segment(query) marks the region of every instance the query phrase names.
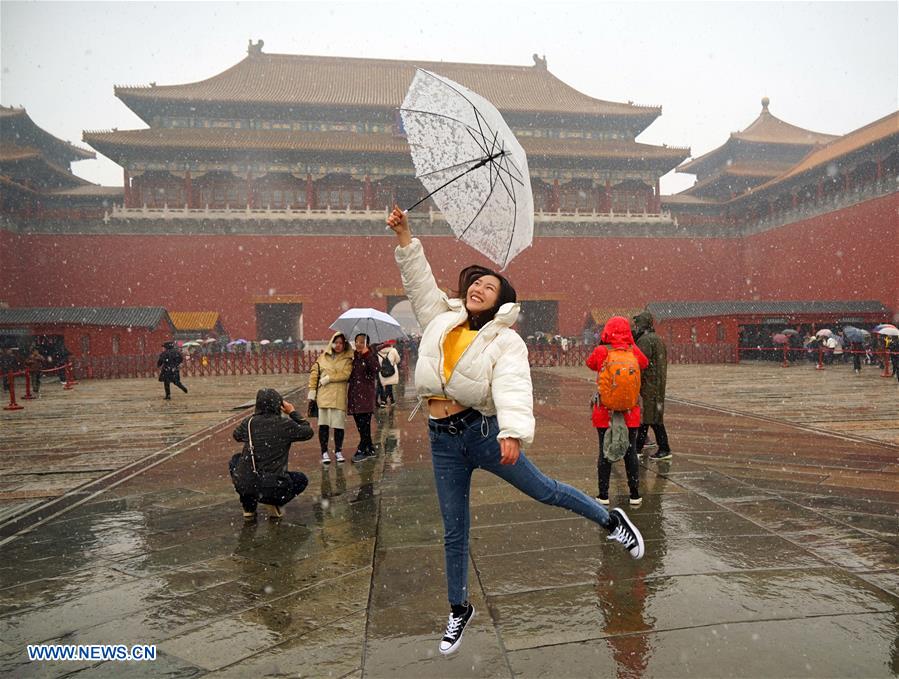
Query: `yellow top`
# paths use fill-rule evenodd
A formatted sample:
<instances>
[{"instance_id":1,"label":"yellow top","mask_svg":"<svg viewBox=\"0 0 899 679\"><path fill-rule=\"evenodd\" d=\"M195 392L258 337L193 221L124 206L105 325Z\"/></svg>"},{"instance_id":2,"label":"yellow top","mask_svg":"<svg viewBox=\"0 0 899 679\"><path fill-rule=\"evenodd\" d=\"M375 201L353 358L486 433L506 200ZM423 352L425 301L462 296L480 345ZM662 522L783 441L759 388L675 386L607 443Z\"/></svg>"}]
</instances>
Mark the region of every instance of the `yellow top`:
<instances>
[{"instance_id":1,"label":"yellow top","mask_svg":"<svg viewBox=\"0 0 899 679\"><path fill-rule=\"evenodd\" d=\"M444 363L443 367L444 381L449 381L451 375L460 357L472 342L477 335L477 331L469 329L468 322L456 327L448 333L444 342Z\"/></svg>"}]
</instances>

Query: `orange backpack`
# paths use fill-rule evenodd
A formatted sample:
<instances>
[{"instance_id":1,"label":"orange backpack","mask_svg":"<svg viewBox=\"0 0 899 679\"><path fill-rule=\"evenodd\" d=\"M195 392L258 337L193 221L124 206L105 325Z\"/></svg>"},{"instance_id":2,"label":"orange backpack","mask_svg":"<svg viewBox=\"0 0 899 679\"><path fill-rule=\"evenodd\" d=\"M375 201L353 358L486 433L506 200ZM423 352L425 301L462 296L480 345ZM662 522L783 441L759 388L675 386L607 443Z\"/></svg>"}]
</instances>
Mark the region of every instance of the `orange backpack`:
<instances>
[{"instance_id":1,"label":"orange backpack","mask_svg":"<svg viewBox=\"0 0 899 679\"><path fill-rule=\"evenodd\" d=\"M637 406L640 394L641 374L637 358L630 348L614 348L607 346L608 354L599 372L597 382L600 401L607 408L612 411L625 411Z\"/></svg>"}]
</instances>

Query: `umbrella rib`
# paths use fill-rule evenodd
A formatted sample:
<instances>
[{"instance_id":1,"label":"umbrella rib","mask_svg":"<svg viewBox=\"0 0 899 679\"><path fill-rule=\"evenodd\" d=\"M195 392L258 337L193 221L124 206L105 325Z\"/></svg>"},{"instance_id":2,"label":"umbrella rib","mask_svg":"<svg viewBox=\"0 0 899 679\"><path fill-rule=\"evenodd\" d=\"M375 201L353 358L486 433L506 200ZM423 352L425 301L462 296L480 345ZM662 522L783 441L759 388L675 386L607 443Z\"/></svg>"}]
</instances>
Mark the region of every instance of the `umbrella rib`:
<instances>
[{"instance_id":1,"label":"umbrella rib","mask_svg":"<svg viewBox=\"0 0 899 679\"><path fill-rule=\"evenodd\" d=\"M458 168L463 166L469 163L476 163L484 160L483 156L467 160L466 160L456 164L447 166L424 173L416 176L416 178L426 177L433 174L444 171Z\"/></svg>"}]
</instances>

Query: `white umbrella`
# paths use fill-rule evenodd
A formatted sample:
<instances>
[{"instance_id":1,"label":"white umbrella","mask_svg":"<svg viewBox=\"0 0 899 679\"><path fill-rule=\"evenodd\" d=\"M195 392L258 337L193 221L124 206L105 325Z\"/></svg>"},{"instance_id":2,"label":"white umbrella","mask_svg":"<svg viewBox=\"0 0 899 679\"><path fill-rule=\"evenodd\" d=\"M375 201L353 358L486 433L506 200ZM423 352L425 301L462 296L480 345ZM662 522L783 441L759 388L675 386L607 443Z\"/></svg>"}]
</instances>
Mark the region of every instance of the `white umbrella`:
<instances>
[{"instance_id":1,"label":"white umbrella","mask_svg":"<svg viewBox=\"0 0 899 679\"><path fill-rule=\"evenodd\" d=\"M821 329L816 332L816 336L819 337L831 337L833 334L831 330L829 329Z\"/></svg>"},{"instance_id":2,"label":"white umbrella","mask_svg":"<svg viewBox=\"0 0 899 679\"><path fill-rule=\"evenodd\" d=\"M387 313L371 308L352 308L342 314L329 328L341 332L351 341L359 334L368 334L371 343L381 343L388 340L403 338L405 334L399 322Z\"/></svg>"},{"instance_id":3,"label":"white umbrella","mask_svg":"<svg viewBox=\"0 0 899 679\"><path fill-rule=\"evenodd\" d=\"M894 337L899 337L899 329L893 326L886 326L875 332L881 335L893 336Z\"/></svg>"},{"instance_id":4,"label":"white umbrella","mask_svg":"<svg viewBox=\"0 0 899 679\"><path fill-rule=\"evenodd\" d=\"M418 69L400 109L418 179L422 182L457 236L504 269L512 258L531 244L533 233L533 204L527 159L523 149L495 107L484 98L453 81L433 73Z\"/></svg>"},{"instance_id":5,"label":"white umbrella","mask_svg":"<svg viewBox=\"0 0 899 679\"><path fill-rule=\"evenodd\" d=\"M268 339L262 339L264 340L260 340L259 343L261 345L267 345L271 343Z\"/></svg>"}]
</instances>

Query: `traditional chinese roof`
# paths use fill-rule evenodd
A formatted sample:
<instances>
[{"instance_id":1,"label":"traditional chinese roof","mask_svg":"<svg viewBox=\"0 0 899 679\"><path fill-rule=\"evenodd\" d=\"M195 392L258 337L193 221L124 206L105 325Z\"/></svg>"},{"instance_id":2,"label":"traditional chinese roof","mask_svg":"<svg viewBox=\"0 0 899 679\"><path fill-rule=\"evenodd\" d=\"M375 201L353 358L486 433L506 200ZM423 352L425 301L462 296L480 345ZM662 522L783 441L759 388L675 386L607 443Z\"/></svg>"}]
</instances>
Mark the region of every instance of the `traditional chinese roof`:
<instances>
[{"instance_id":1,"label":"traditional chinese roof","mask_svg":"<svg viewBox=\"0 0 899 679\"><path fill-rule=\"evenodd\" d=\"M46 157L40 150L33 148L4 143L0 148L0 165L3 169L4 174L21 183L36 185L42 189L89 185L87 181L75 175L66 167L56 164L53 158Z\"/></svg>"},{"instance_id":2,"label":"traditional chinese roof","mask_svg":"<svg viewBox=\"0 0 899 679\"><path fill-rule=\"evenodd\" d=\"M32 307L30 308L0 308L0 325L28 325L51 324L84 325L155 328L163 321L170 322L167 312L163 307Z\"/></svg>"},{"instance_id":3,"label":"traditional chinese roof","mask_svg":"<svg viewBox=\"0 0 899 679\"><path fill-rule=\"evenodd\" d=\"M758 185L777 176L792 167L792 163L763 162L757 163L744 162L732 164L698 181L692 186L681 193L688 195L715 197L723 192L725 198L730 198L732 190L741 192L747 188Z\"/></svg>"},{"instance_id":4,"label":"traditional chinese roof","mask_svg":"<svg viewBox=\"0 0 899 679\"><path fill-rule=\"evenodd\" d=\"M219 313L211 311L183 312L172 312L168 313L176 330L181 331L214 331L219 321Z\"/></svg>"},{"instance_id":5,"label":"traditional chinese roof","mask_svg":"<svg viewBox=\"0 0 899 679\"><path fill-rule=\"evenodd\" d=\"M545 59L534 57L534 66L526 66L273 54L262 54L260 45L251 45L246 58L223 72L205 80L189 84L143 87L117 86L114 93L149 123L150 108L154 103L173 102L266 104L283 106L348 107L395 109L400 105L417 68L429 70L461 83L489 100L501 111L646 118L641 130L661 114L661 108L600 100L575 90L548 71Z\"/></svg>"},{"instance_id":6,"label":"traditional chinese roof","mask_svg":"<svg viewBox=\"0 0 899 679\"><path fill-rule=\"evenodd\" d=\"M590 308L590 314L591 318L596 325L604 325L612 316L621 316L629 320L644 310L644 306L636 307L623 307L616 306L612 307Z\"/></svg>"},{"instance_id":7,"label":"traditional chinese roof","mask_svg":"<svg viewBox=\"0 0 899 679\"><path fill-rule=\"evenodd\" d=\"M67 163L84 159L92 159L96 157L92 151L79 148L50 134L35 124L24 108L17 108L0 106L0 140L3 146L10 144L18 146L36 148L52 156L58 163Z\"/></svg>"},{"instance_id":8,"label":"traditional chinese roof","mask_svg":"<svg viewBox=\"0 0 899 679\"><path fill-rule=\"evenodd\" d=\"M655 302L647 305L647 309L657 321L678 319L723 316L756 316L760 315L781 316L820 314L879 314L885 317L888 311L884 304L875 300L853 301L817 301L685 301Z\"/></svg>"},{"instance_id":9,"label":"traditional chinese roof","mask_svg":"<svg viewBox=\"0 0 899 679\"><path fill-rule=\"evenodd\" d=\"M157 149L224 152L230 154L254 150L320 153L393 154L409 157L409 149L406 139L388 134L333 132L307 132L284 130L256 130L189 128L150 128L152 129L107 132L85 131L83 140L115 161L129 151L144 153ZM663 161L669 169L689 154L689 149L650 145L622 140L556 139L521 136L519 140L529 157L578 158L618 158L639 161Z\"/></svg>"},{"instance_id":10,"label":"traditional chinese roof","mask_svg":"<svg viewBox=\"0 0 899 679\"><path fill-rule=\"evenodd\" d=\"M760 192L777 187L784 183L796 180L805 174L818 171L833 164L838 171L841 163L848 157L858 154L878 145L891 145L894 150L899 146L899 111L896 111L845 135L837 138L825 146L812 150L806 157L786 171L753 189L752 196L758 196ZM738 196L735 200L746 197Z\"/></svg>"},{"instance_id":11,"label":"traditional chinese roof","mask_svg":"<svg viewBox=\"0 0 899 679\"><path fill-rule=\"evenodd\" d=\"M761 146L766 145L782 145L812 148L816 145L826 144L838 138L837 136L815 132L787 123L771 114L768 109L769 101L766 96L762 101L762 112L744 131L732 133L727 141L721 146L676 168L676 172L701 175L714 172L716 168L725 166L728 161L732 161L735 155L735 145L742 144ZM776 159L760 158L760 162L776 162Z\"/></svg>"},{"instance_id":12,"label":"traditional chinese roof","mask_svg":"<svg viewBox=\"0 0 899 679\"><path fill-rule=\"evenodd\" d=\"M893 137L899 137L899 110L836 139L825 146L813 151L800 162L782 176L778 177L776 181L782 181L829 163Z\"/></svg>"}]
</instances>

